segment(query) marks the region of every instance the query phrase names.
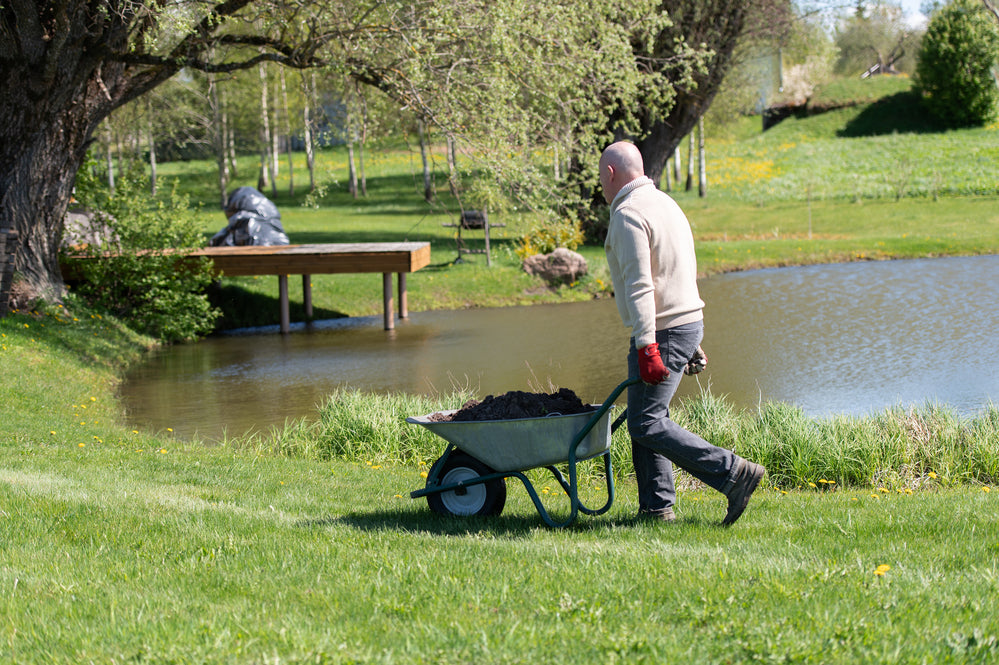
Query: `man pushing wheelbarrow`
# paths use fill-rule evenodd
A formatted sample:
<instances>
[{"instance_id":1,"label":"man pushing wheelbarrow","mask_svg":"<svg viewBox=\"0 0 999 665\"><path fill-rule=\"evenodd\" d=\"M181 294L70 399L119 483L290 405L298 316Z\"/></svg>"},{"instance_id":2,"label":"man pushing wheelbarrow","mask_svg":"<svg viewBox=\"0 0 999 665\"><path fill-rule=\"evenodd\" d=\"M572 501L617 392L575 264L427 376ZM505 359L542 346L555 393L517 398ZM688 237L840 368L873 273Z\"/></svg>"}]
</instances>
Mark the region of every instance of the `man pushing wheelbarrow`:
<instances>
[{"instance_id":1,"label":"man pushing wheelbarrow","mask_svg":"<svg viewBox=\"0 0 999 665\"><path fill-rule=\"evenodd\" d=\"M555 528L569 525L579 513L598 515L608 511L615 496L610 451L611 433L626 420L632 441L632 453L638 488L640 517L667 522L675 521L674 464L729 498L722 524L731 525L740 518L766 469L679 427L669 416L669 405L683 374L697 374L708 362L700 346L703 335L702 301L697 288L694 243L688 220L674 201L645 176L641 154L635 145L620 141L608 147L600 158L600 182L611 213L605 248L619 312L632 333L628 362L628 377L591 413L501 420L484 423L443 422L434 414L406 419L432 430L451 444L429 471L425 488L410 493L413 498L426 497L431 510L444 515L499 515L506 500L505 478L518 478L524 485L544 521ZM540 467L550 471L569 499L569 515L560 521L550 515L524 471ZM602 458L608 498L601 507L587 507L579 497L577 462ZM627 389L627 411L610 424L610 412L617 397ZM554 465L568 463L568 480Z\"/></svg>"},{"instance_id":2,"label":"man pushing wheelbarrow","mask_svg":"<svg viewBox=\"0 0 999 665\"><path fill-rule=\"evenodd\" d=\"M599 176L604 198L610 206L610 219L605 247L617 305L624 324L633 330L628 358L629 376L639 376L642 380L627 387L627 421L638 488L640 516L670 522L675 519L674 506L676 498L672 468L675 464L728 498L728 509L722 523L729 526L741 517L766 470L762 466L711 444L670 420L669 406L683 373L698 373L708 362L699 345L703 336L703 305L696 283L696 261L692 232L684 213L670 196L660 190L645 174L641 153L634 144L622 141L606 147L599 161Z\"/></svg>"}]
</instances>

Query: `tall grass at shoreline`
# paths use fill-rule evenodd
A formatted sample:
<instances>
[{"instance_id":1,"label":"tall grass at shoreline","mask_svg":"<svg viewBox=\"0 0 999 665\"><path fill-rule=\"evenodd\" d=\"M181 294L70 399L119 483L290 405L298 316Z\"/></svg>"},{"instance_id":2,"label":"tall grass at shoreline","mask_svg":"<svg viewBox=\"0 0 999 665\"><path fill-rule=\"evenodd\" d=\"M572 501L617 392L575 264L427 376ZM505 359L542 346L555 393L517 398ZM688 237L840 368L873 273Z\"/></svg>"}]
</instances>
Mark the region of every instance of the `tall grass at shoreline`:
<instances>
[{"instance_id":1,"label":"tall grass at shoreline","mask_svg":"<svg viewBox=\"0 0 999 665\"><path fill-rule=\"evenodd\" d=\"M960 417L944 406L929 404L919 407L895 407L867 417L840 416L818 419L808 417L801 409L784 403L766 403L756 411L737 409L722 398L707 392L673 406L673 419L712 442L763 464L768 470L766 485L783 490L833 487L902 490L965 484L984 486L999 484L999 408L992 404L973 417ZM400 394L382 395L339 388L320 408L319 420L311 425L301 422L273 430L270 438L252 438L251 447L270 453L321 460L342 459L354 462L407 465L425 469L443 452L447 442L422 427L404 422L407 416L458 408L469 396L456 394L433 398ZM612 467L621 480L631 475L630 444L624 425L613 436ZM698 484L681 471L679 484L693 488ZM596 473L603 468L580 467L584 473ZM248 444L235 438L228 443L237 446Z\"/></svg>"}]
</instances>

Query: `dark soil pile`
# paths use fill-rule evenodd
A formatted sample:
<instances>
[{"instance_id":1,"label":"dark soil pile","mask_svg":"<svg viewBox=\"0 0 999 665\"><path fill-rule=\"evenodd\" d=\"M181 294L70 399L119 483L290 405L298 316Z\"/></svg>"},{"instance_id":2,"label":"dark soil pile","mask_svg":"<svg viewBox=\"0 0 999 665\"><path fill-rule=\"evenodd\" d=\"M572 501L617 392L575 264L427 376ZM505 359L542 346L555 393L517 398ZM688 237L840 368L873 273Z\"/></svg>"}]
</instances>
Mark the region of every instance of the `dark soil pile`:
<instances>
[{"instance_id":1,"label":"dark soil pile","mask_svg":"<svg viewBox=\"0 0 999 665\"><path fill-rule=\"evenodd\" d=\"M567 415L591 412L595 410L593 406L584 404L572 390L563 388L554 393L532 393L520 391L511 391L499 396L490 395L480 401L471 399L452 415L437 413L428 418L433 422L464 421L481 421L543 417L555 414Z\"/></svg>"}]
</instances>

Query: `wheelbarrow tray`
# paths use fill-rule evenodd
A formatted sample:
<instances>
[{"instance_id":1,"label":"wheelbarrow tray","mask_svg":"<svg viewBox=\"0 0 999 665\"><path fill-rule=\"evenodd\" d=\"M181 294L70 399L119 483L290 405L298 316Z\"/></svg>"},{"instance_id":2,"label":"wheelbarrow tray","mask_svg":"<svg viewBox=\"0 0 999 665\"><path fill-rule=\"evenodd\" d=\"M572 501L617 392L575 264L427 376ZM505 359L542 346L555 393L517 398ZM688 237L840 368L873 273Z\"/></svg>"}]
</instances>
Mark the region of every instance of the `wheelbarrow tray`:
<instances>
[{"instance_id":1,"label":"wheelbarrow tray","mask_svg":"<svg viewBox=\"0 0 999 665\"><path fill-rule=\"evenodd\" d=\"M479 421L433 421L429 419L436 414L451 415L457 410L440 411L422 416L408 417L407 422L423 426L498 472L516 472L568 462L571 445L579 433L599 414L599 419L576 447L576 459L582 461L605 453L611 446L610 410L599 413L600 405L594 405L594 411L576 414L514 419Z\"/></svg>"}]
</instances>

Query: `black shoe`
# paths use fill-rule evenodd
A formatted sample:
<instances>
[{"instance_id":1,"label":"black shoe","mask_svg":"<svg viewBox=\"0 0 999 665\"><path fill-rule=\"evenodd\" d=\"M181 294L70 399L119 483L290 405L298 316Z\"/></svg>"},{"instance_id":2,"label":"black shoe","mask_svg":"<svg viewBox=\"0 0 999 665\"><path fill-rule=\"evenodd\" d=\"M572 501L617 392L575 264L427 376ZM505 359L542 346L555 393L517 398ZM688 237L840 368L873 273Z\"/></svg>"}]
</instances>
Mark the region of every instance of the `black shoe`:
<instances>
[{"instance_id":1,"label":"black shoe","mask_svg":"<svg viewBox=\"0 0 999 665\"><path fill-rule=\"evenodd\" d=\"M756 489L765 472L765 468L761 465L745 460L740 471L739 477L728 494L728 509L722 525L730 525L735 523L745 510L753 493Z\"/></svg>"}]
</instances>

